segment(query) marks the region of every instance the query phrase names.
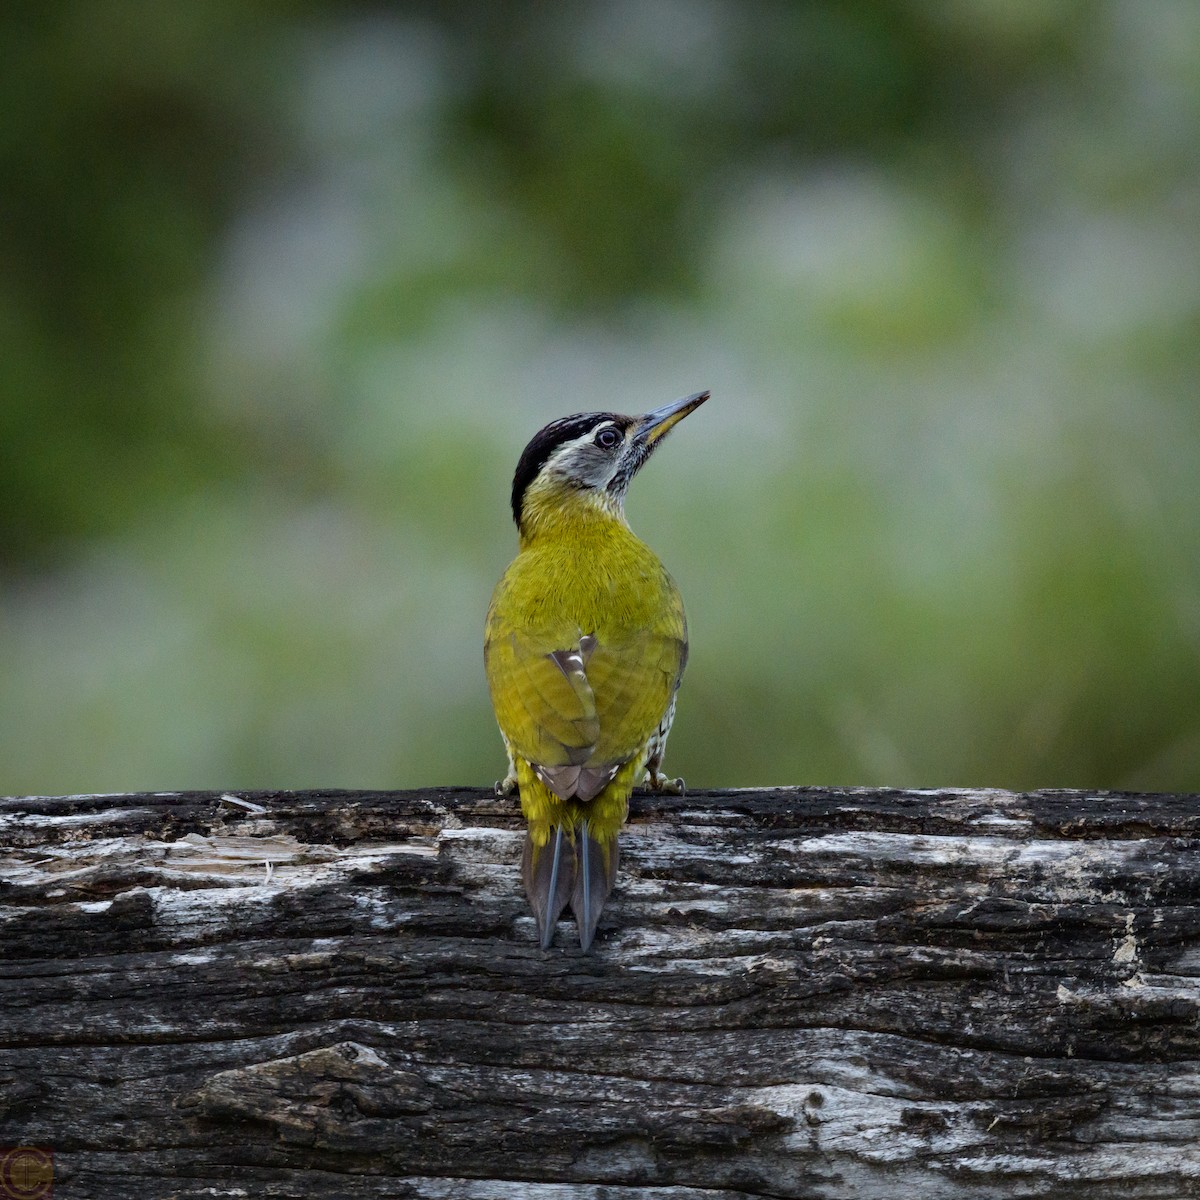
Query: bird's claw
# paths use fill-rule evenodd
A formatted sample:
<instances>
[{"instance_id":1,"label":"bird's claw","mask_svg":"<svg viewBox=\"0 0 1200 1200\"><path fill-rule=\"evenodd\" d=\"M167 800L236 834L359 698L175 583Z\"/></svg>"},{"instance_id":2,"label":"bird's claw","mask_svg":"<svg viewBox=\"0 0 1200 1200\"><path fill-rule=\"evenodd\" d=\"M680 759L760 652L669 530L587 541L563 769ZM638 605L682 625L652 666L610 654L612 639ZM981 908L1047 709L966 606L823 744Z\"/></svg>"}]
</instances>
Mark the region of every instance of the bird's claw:
<instances>
[{"instance_id":1,"label":"bird's claw","mask_svg":"<svg viewBox=\"0 0 1200 1200\"><path fill-rule=\"evenodd\" d=\"M506 798L512 795L516 789L518 782L515 775L510 775L494 783L494 791L498 798Z\"/></svg>"}]
</instances>

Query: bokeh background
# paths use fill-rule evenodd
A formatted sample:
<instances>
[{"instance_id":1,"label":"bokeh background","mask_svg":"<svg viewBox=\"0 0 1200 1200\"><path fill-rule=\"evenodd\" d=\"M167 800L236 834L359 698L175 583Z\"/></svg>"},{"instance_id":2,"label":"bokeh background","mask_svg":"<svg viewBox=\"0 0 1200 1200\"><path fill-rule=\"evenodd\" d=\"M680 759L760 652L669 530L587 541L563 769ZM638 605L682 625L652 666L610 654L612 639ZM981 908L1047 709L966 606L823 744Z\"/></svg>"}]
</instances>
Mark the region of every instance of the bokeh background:
<instances>
[{"instance_id":1,"label":"bokeh background","mask_svg":"<svg viewBox=\"0 0 1200 1200\"><path fill-rule=\"evenodd\" d=\"M630 520L673 570L688 603L694 646L667 765L696 785L847 783L1197 789L1200 771L1200 6L1189 0L607 0L553 4L198 0L7 0L0 8L0 792L489 783L504 767L481 670L481 623L492 586L516 547L507 489L520 448L545 421L581 409L643 411L705 386L714 398L675 432L630 494Z\"/></svg>"}]
</instances>

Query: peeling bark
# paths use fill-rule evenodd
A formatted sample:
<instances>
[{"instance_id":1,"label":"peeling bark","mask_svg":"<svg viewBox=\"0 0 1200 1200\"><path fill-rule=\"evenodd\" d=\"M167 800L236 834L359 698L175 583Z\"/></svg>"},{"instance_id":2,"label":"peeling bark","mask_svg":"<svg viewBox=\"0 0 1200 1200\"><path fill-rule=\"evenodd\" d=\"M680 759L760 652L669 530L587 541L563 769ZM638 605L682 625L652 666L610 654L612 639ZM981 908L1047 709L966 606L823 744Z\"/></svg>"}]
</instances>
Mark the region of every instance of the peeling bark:
<instances>
[{"instance_id":1,"label":"peeling bark","mask_svg":"<svg viewBox=\"0 0 1200 1200\"><path fill-rule=\"evenodd\" d=\"M514 804L473 788L399 793L198 793L0 800L0 1144L53 1147L57 1195L110 1200L213 1196L531 1200L731 1200L735 1197L1158 1197L1200 1195L1200 797L1047 792L772 789L636 797L617 887L587 956L564 927L550 952L540 952L517 879L521 834Z\"/></svg>"}]
</instances>

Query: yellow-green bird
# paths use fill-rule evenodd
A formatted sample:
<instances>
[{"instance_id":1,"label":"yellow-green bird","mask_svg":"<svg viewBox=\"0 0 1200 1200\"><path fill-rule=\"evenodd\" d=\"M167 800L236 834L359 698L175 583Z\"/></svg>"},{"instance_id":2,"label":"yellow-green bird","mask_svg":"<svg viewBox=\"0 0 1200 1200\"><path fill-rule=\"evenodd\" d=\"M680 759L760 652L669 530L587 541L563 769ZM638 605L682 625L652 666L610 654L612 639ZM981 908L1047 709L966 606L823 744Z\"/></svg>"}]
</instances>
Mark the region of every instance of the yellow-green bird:
<instances>
[{"instance_id":1,"label":"yellow-green bird","mask_svg":"<svg viewBox=\"0 0 1200 1200\"><path fill-rule=\"evenodd\" d=\"M519 553L496 586L485 624L485 664L494 709L509 757L508 773L496 789L507 796L516 787L528 826L521 874L544 949L549 947L558 917L569 903L576 918L583 950L589 947L618 867L617 841L632 789L644 773L652 790L681 790L682 780L667 781L660 769L687 654L686 618L680 592L658 558L630 529L623 510L628 483L672 428L710 396L702 391L639 417L598 411L564 417L539 430L521 455L512 484L512 508L519 535Z\"/></svg>"}]
</instances>

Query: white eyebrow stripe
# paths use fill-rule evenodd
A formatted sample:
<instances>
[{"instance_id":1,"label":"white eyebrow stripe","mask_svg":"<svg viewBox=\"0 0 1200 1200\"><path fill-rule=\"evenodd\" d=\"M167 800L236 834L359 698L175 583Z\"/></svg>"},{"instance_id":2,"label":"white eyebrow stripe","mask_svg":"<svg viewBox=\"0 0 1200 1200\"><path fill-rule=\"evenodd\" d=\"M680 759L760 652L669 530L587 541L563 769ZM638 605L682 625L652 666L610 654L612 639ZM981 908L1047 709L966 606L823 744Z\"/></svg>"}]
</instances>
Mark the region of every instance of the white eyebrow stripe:
<instances>
[{"instance_id":1,"label":"white eyebrow stripe","mask_svg":"<svg viewBox=\"0 0 1200 1200\"><path fill-rule=\"evenodd\" d=\"M596 433L600 426L598 425L587 433L575 439L561 444L555 450L547 461L547 466L554 465L564 458L572 455L574 451L585 446L590 446Z\"/></svg>"}]
</instances>

